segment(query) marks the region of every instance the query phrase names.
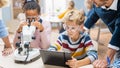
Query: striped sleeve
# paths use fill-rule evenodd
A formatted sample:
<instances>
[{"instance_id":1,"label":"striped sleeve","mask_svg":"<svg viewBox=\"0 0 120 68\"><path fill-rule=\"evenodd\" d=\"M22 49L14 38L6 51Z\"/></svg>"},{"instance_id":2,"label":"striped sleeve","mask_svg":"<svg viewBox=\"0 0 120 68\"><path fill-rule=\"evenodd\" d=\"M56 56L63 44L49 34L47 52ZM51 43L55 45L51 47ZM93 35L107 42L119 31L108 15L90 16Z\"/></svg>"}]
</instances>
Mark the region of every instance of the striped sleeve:
<instances>
[{"instance_id":1,"label":"striped sleeve","mask_svg":"<svg viewBox=\"0 0 120 68\"><path fill-rule=\"evenodd\" d=\"M95 49L91 40L89 36L86 36L85 41L85 48L86 46L85 50L88 56L88 57L91 61L91 63L97 59L98 57L97 51Z\"/></svg>"},{"instance_id":2,"label":"striped sleeve","mask_svg":"<svg viewBox=\"0 0 120 68\"><path fill-rule=\"evenodd\" d=\"M60 35L54 45L54 46L57 50L57 51L61 50L62 44L62 36Z\"/></svg>"}]
</instances>

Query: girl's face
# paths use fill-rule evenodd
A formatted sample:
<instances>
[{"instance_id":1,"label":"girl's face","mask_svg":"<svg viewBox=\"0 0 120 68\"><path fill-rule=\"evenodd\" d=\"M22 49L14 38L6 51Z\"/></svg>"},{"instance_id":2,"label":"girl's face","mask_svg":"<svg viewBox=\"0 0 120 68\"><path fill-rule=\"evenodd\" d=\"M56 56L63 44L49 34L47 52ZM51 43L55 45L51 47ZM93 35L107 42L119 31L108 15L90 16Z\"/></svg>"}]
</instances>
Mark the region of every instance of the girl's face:
<instances>
[{"instance_id":1,"label":"girl's face","mask_svg":"<svg viewBox=\"0 0 120 68\"><path fill-rule=\"evenodd\" d=\"M76 41L79 37L80 33L79 35L80 31L80 25L77 25L76 23L69 21L65 24L64 23L64 27L67 32L69 37L73 40Z\"/></svg>"},{"instance_id":2,"label":"girl's face","mask_svg":"<svg viewBox=\"0 0 120 68\"><path fill-rule=\"evenodd\" d=\"M27 20L28 18L31 22L33 20L38 21L39 19L39 15L37 11L38 10L27 10L25 11L26 17Z\"/></svg>"}]
</instances>

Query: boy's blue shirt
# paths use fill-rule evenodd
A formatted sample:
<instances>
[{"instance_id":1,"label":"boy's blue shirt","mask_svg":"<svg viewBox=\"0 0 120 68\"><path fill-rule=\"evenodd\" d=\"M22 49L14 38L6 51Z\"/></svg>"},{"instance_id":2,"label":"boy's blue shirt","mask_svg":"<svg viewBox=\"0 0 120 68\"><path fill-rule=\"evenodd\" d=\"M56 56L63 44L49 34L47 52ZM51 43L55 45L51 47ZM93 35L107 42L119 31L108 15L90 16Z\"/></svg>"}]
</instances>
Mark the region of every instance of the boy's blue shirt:
<instances>
[{"instance_id":1,"label":"boy's blue shirt","mask_svg":"<svg viewBox=\"0 0 120 68\"><path fill-rule=\"evenodd\" d=\"M101 18L103 21L108 27L111 33L113 34L111 39L110 44L120 48L120 0L118 0L117 9L118 10L110 10L112 9L107 10L100 7L96 7L94 4L92 9L93 10L91 10L87 19L85 22L84 26L89 29L96 23L99 18Z\"/></svg>"}]
</instances>

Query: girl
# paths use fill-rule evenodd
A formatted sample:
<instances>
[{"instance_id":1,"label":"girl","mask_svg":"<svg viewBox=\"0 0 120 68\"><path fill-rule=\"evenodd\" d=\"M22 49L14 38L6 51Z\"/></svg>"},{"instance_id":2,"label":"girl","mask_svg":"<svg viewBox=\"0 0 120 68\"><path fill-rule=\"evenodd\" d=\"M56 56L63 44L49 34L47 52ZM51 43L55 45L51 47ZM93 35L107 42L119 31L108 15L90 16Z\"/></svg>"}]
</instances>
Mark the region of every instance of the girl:
<instances>
[{"instance_id":1,"label":"girl","mask_svg":"<svg viewBox=\"0 0 120 68\"><path fill-rule=\"evenodd\" d=\"M46 36L46 33L43 26L42 25L39 21L40 10L40 6L38 5L39 4L33 1L28 1L24 6L23 8L26 16L26 19L29 19L31 22L33 18L35 21L36 22L32 22L31 25L33 25L37 27L37 28L34 34L36 39L34 40L30 43L31 47L43 49L47 49L49 47L50 43ZM22 23L21 23L17 31L15 36L13 45L16 46L14 45L18 42L20 42L20 39L19 41L18 36L20 36L20 32L22 31L22 27L25 25L28 25L28 22L24 22Z\"/></svg>"}]
</instances>

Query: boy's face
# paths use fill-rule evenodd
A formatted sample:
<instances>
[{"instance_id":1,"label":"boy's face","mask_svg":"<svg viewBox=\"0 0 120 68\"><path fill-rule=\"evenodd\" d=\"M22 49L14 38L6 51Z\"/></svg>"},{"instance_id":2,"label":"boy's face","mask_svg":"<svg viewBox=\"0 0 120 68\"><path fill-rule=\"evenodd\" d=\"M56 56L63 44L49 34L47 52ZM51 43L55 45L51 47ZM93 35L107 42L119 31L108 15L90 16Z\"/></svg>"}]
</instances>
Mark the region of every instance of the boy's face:
<instances>
[{"instance_id":1,"label":"boy's face","mask_svg":"<svg viewBox=\"0 0 120 68\"><path fill-rule=\"evenodd\" d=\"M26 17L27 20L28 18L31 22L33 19L36 21L40 20L39 19L39 15L37 11L38 10L27 10L25 11Z\"/></svg>"},{"instance_id":2,"label":"boy's face","mask_svg":"<svg viewBox=\"0 0 120 68\"><path fill-rule=\"evenodd\" d=\"M67 32L69 37L72 39L74 39L79 36L80 30L80 25L77 25L76 23L69 21L65 24L65 26L64 27Z\"/></svg>"}]
</instances>

